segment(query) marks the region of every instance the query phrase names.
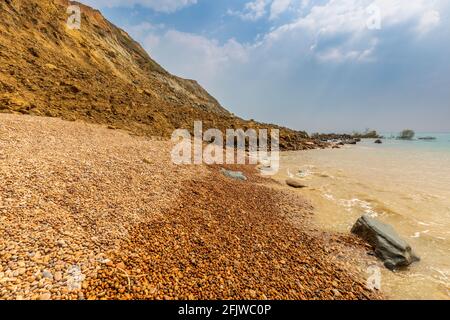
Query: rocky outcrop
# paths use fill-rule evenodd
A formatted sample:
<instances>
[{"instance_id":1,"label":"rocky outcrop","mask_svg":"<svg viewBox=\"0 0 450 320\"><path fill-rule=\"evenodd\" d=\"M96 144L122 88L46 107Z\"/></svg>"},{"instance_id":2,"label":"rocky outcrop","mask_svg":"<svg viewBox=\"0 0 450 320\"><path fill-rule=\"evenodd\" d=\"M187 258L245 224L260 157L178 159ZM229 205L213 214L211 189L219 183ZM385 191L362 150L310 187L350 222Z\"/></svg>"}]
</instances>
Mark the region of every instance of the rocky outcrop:
<instances>
[{"instance_id":1,"label":"rocky outcrop","mask_svg":"<svg viewBox=\"0 0 450 320\"><path fill-rule=\"evenodd\" d=\"M376 256L384 262L385 267L391 270L408 266L412 263L421 260L412 250L409 244L402 239L391 226L365 215L357 220L351 231L369 243L374 248Z\"/></svg>"}]
</instances>

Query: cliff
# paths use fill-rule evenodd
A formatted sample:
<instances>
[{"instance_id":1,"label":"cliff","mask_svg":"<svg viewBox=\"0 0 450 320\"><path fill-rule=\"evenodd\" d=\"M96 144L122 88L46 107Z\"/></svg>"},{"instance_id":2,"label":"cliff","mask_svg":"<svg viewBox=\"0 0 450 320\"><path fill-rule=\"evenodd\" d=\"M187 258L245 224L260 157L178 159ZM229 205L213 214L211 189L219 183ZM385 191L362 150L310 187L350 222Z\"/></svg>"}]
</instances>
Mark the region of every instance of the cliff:
<instances>
[{"instance_id":1,"label":"cliff","mask_svg":"<svg viewBox=\"0 0 450 320\"><path fill-rule=\"evenodd\" d=\"M158 136L168 137L177 128L192 128L195 120L202 120L205 127L224 129L229 128L279 128L281 135L280 143L282 149L293 150L317 147L321 142L312 143L306 133L238 118L229 112L194 80L186 80L170 74L151 58L145 50L125 32L106 20L99 11L80 4L82 13L81 30L68 29L66 22L69 16L66 11L69 5L68 0L2 0L0 6L0 111L62 118L66 120L81 120L127 130L137 135Z\"/></svg>"}]
</instances>

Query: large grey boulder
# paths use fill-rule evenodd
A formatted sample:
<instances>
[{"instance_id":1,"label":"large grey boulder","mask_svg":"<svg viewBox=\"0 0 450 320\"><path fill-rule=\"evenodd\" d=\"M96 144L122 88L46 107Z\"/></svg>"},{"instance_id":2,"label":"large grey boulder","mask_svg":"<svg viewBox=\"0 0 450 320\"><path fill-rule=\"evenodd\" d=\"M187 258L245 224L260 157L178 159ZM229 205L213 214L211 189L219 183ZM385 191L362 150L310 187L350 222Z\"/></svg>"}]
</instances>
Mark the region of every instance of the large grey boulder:
<instances>
[{"instance_id":1,"label":"large grey boulder","mask_svg":"<svg viewBox=\"0 0 450 320\"><path fill-rule=\"evenodd\" d=\"M357 220L351 231L369 243L373 247L378 258L380 258L384 263L385 267L391 270L408 266L412 263L420 260L420 258L414 254L409 244L402 239L400 237L392 227L368 216L367 214Z\"/></svg>"}]
</instances>

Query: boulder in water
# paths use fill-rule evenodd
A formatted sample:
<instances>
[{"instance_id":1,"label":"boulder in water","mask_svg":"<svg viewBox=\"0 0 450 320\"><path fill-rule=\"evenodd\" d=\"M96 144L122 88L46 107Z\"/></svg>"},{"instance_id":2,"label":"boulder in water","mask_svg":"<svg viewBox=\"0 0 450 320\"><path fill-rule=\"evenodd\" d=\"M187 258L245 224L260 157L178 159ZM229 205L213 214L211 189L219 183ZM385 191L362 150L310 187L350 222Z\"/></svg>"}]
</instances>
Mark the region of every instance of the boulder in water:
<instances>
[{"instance_id":1,"label":"boulder in water","mask_svg":"<svg viewBox=\"0 0 450 320\"><path fill-rule=\"evenodd\" d=\"M412 263L420 260L420 258L414 254L409 244L402 239L400 237L392 227L368 216L369 215L364 215L356 222L351 231L369 243L373 247L378 258L380 258L384 263L385 267L391 270L408 266Z\"/></svg>"},{"instance_id":2,"label":"boulder in water","mask_svg":"<svg viewBox=\"0 0 450 320\"><path fill-rule=\"evenodd\" d=\"M383 143L381 139L377 139L376 141L375 139L375 144L382 144Z\"/></svg>"}]
</instances>

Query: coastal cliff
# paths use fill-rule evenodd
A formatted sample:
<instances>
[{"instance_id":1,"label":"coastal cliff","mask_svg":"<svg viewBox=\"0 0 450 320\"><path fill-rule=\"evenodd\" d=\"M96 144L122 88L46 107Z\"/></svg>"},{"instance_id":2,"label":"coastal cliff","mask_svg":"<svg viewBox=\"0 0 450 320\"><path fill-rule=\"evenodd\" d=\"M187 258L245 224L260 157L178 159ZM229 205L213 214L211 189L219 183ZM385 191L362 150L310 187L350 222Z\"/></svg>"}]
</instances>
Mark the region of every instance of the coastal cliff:
<instances>
[{"instance_id":1,"label":"coastal cliff","mask_svg":"<svg viewBox=\"0 0 450 320\"><path fill-rule=\"evenodd\" d=\"M300 150L327 146L322 141L310 138L305 132L292 130L274 125L244 120L230 113L195 81L183 79L170 74L151 58L145 50L125 32L106 20L99 11L80 4L81 10L81 29L72 31L67 26L69 0L10 0L0 2L0 112L9 112L42 116L58 117L67 120L83 120L91 123L104 124L114 128L124 129L138 135L170 137L174 129L186 128L192 131L194 120L202 120L205 127L223 130L230 128L280 129L280 146L282 150Z\"/></svg>"},{"instance_id":2,"label":"coastal cliff","mask_svg":"<svg viewBox=\"0 0 450 320\"><path fill-rule=\"evenodd\" d=\"M310 223L311 205L295 192L281 189L277 182L260 176L255 166L177 166L170 159L173 143L166 140L176 128L192 129L195 120L202 120L205 128L280 129L280 146L282 150L301 150L329 146L326 142L311 138L304 132L238 118L229 112L196 82L171 75L149 56L129 35L106 20L100 12L82 5L81 30L71 30L66 27L68 0L6 0L0 2L0 113L0 240L0 300L164 299L378 299L379 294L368 289L351 256L341 256L350 248L353 254L365 245L352 235L336 235L319 231ZM247 179L237 180L223 174L221 169L242 171Z\"/></svg>"}]
</instances>

